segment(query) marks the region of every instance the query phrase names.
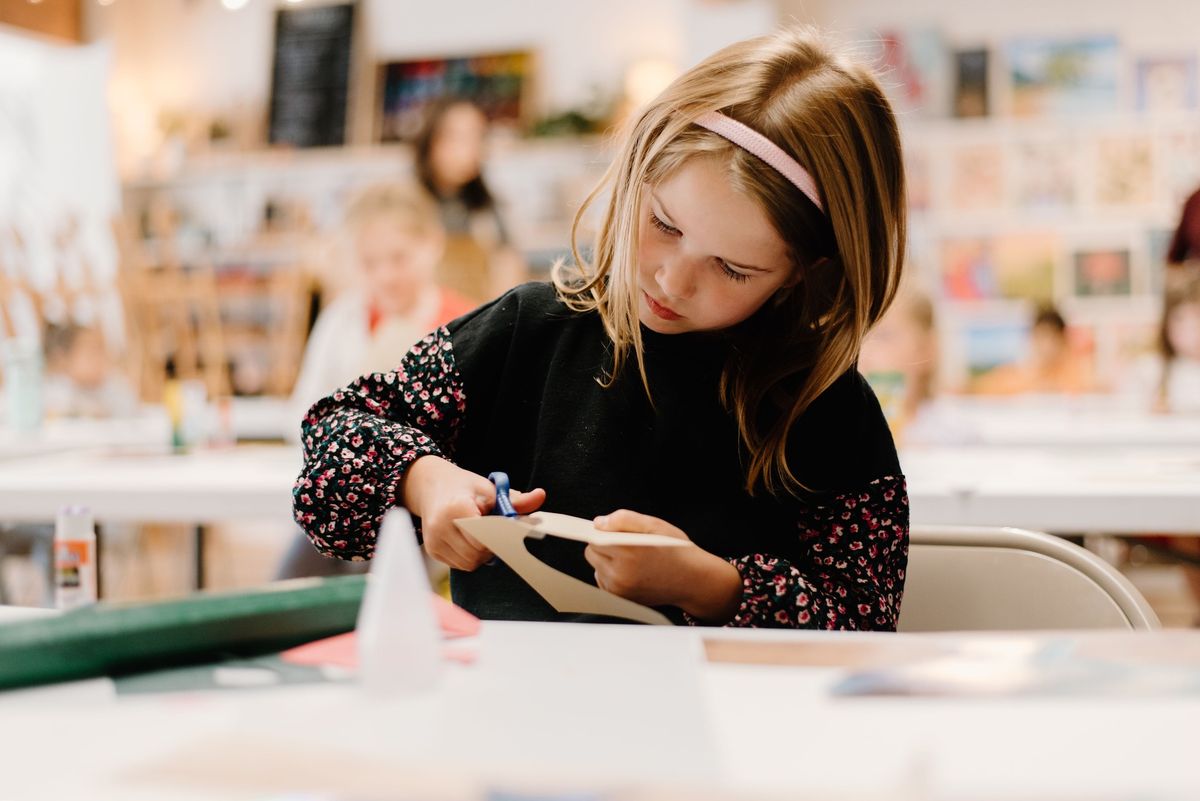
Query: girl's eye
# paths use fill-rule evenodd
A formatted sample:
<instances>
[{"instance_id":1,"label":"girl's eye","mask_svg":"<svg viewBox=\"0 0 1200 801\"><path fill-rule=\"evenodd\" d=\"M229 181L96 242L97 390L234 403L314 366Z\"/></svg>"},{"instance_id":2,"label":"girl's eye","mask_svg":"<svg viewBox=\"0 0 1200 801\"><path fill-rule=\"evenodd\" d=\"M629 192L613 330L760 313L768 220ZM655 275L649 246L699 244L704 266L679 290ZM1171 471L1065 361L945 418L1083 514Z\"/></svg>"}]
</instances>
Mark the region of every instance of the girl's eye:
<instances>
[{"instance_id":1,"label":"girl's eye","mask_svg":"<svg viewBox=\"0 0 1200 801\"><path fill-rule=\"evenodd\" d=\"M748 281L751 277L747 274L741 273L734 270L725 262L722 260L718 260L718 263L722 271L728 279L741 283Z\"/></svg>"},{"instance_id":2,"label":"girl's eye","mask_svg":"<svg viewBox=\"0 0 1200 801\"><path fill-rule=\"evenodd\" d=\"M723 260L717 259L717 263L726 277L736 282L741 283L749 280L750 276L746 274L735 271ZM651 211L650 216L650 221L656 228L665 234L672 236L676 236L681 233L678 229L669 225L662 220L655 214Z\"/></svg>"},{"instance_id":3,"label":"girl's eye","mask_svg":"<svg viewBox=\"0 0 1200 801\"><path fill-rule=\"evenodd\" d=\"M666 234L674 236L680 234L679 230L667 224L663 221L655 214L651 212L650 217L650 221L657 229Z\"/></svg>"}]
</instances>

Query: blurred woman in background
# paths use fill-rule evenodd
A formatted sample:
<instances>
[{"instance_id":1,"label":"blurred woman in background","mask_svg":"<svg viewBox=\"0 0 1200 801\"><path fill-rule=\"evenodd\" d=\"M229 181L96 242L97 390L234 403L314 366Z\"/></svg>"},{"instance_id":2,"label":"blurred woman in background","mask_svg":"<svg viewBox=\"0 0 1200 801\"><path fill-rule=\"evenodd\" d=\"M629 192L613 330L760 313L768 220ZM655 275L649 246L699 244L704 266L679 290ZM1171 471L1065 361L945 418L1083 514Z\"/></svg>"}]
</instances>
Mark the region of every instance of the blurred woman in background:
<instances>
[{"instance_id":1,"label":"blurred woman in background","mask_svg":"<svg viewBox=\"0 0 1200 801\"><path fill-rule=\"evenodd\" d=\"M447 235L446 252L439 275L439 282L479 302L491 299L527 279L527 269L520 255L511 244L508 229L483 175L485 144L489 123L482 110L469 100L450 98L435 104L429 113L424 127L415 141L415 167L417 179L437 200Z\"/></svg>"}]
</instances>

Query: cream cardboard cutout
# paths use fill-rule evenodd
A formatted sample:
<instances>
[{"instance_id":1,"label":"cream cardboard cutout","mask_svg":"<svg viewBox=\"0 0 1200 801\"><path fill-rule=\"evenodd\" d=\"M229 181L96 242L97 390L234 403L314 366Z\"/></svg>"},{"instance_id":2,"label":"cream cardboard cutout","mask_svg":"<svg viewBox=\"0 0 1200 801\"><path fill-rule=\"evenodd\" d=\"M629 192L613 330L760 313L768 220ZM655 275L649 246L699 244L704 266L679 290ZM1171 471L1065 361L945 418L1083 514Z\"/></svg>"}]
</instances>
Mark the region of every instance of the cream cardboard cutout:
<instances>
[{"instance_id":1,"label":"cream cardboard cutout","mask_svg":"<svg viewBox=\"0 0 1200 801\"><path fill-rule=\"evenodd\" d=\"M628 619L652 625L671 625L671 621L656 610L613 594L562 572L537 559L526 549L525 540L529 537L540 539L547 535L555 536L595 545L627 545L649 547L678 547L690 545L688 541L656 534L598 531L589 520L556 513L540 512L521 517L487 516L458 519L454 521L461 530L473 537L499 557L559 612L603 615Z\"/></svg>"}]
</instances>

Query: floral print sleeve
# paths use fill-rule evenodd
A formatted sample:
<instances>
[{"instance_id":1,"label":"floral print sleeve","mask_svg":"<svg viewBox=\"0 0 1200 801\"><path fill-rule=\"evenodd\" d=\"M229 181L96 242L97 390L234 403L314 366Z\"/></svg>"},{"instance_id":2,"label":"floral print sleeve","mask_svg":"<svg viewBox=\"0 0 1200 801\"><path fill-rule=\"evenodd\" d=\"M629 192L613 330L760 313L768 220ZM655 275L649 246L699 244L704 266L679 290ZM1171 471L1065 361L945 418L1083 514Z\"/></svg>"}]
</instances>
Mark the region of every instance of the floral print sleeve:
<instances>
[{"instance_id":1,"label":"floral print sleeve","mask_svg":"<svg viewBox=\"0 0 1200 801\"><path fill-rule=\"evenodd\" d=\"M764 554L751 554L730 560L743 576L743 592L740 607L728 626L890 631L896 630L907 566L909 522L908 498L903 476L888 476L872 482L862 491L837 495L827 503L810 507L797 523L801 560L791 561Z\"/></svg>"},{"instance_id":2,"label":"floral print sleeve","mask_svg":"<svg viewBox=\"0 0 1200 801\"><path fill-rule=\"evenodd\" d=\"M449 333L444 326L414 345L394 372L369 374L315 404L307 413L302 424L304 467L293 488L293 515L320 553L350 560L371 559L380 520L388 509L399 504L398 485L409 466L423 455L449 456L466 407L463 383L456 366Z\"/></svg>"}]
</instances>

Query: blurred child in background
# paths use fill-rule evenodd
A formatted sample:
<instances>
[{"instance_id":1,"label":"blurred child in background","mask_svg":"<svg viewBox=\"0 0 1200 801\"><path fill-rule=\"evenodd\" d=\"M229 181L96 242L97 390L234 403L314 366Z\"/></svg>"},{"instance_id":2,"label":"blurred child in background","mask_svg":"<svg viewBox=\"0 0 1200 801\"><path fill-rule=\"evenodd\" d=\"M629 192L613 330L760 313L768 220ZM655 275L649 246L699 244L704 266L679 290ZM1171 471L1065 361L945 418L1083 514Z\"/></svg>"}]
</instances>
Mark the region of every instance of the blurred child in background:
<instances>
[{"instance_id":1,"label":"blurred child in background","mask_svg":"<svg viewBox=\"0 0 1200 801\"><path fill-rule=\"evenodd\" d=\"M416 184L385 184L367 188L350 203L344 224L354 253L355 275L349 279L352 284L319 314L309 339L292 397L292 416L297 422L295 434L299 435L299 422L311 404L363 374L395 370L406 352L424 335L475 307L475 303L436 283L436 271L444 251L445 235L436 202ZM365 563L351 563L322 557L299 533L278 572L279 578L365 571Z\"/></svg>"},{"instance_id":2,"label":"blurred child in background","mask_svg":"<svg viewBox=\"0 0 1200 801\"><path fill-rule=\"evenodd\" d=\"M364 373L393 370L410 347L426 333L473 308L475 304L460 295L436 284L436 271L444 250L445 236L436 204L420 187L409 184L387 184L368 187L353 200L347 210L345 225L354 260L353 275L348 277L349 287L319 314L308 341L292 397L295 419L299 420L311 404Z\"/></svg>"},{"instance_id":3,"label":"blurred child in background","mask_svg":"<svg viewBox=\"0 0 1200 801\"><path fill-rule=\"evenodd\" d=\"M439 277L443 283L480 302L494 298L528 278L526 265L511 244L508 229L483 175L488 119L479 107L467 99L447 98L433 106L415 143L415 166L417 179L437 201L443 225L449 238L448 249Z\"/></svg>"},{"instance_id":4,"label":"blurred child in background","mask_svg":"<svg viewBox=\"0 0 1200 801\"><path fill-rule=\"evenodd\" d=\"M45 379L43 389L46 415L51 418L61 417L103 418L132 416L138 412L138 399L129 381L116 366L106 346L104 337L99 328L72 323L50 323L43 332L43 347L45 362Z\"/></svg>"},{"instance_id":5,"label":"blurred child in background","mask_svg":"<svg viewBox=\"0 0 1200 801\"><path fill-rule=\"evenodd\" d=\"M938 346L933 305L929 297L920 291L909 289L901 291L891 309L865 337L860 355L859 368L877 394L894 432L899 436L906 427L917 419L921 411L933 400L936 389L938 358Z\"/></svg>"},{"instance_id":6,"label":"blurred child in background","mask_svg":"<svg viewBox=\"0 0 1200 801\"><path fill-rule=\"evenodd\" d=\"M1160 414L1200 414L1200 268L1189 265L1174 268L1168 273L1156 355L1137 364L1126 389L1136 394L1137 400ZM1200 537L1154 537L1145 544L1169 548L1183 563L1182 568L1193 600L1200 606L1200 560L1200 541ZM1193 624L1200 628L1200 615Z\"/></svg>"},{"instance_id":7,"label":"blurred child in background","mask_svg":"<svg viewBox=\"0 0 1200 801\"><path fill-rule=\"evenodd\" d=\"M1067 334L1067 325L1061 313L1052 306L1046 305L1037 310L1031 327L1029 356L1023 363L1003 365L987 372L974 382L972 390L975 394L988 395L1049 394L1080 394L1092 391L1096 388L1087 361L1072 350Z\"/></svg>"},{"instance_id":8,"label":"blurred child in background","mask_svg":"<svg viewBox=\"0 0 1200 801\"><path fill-rule=\"evenodd\" d=\"M1193 413L1200 412L1200 269L1186 268L1177 275L1171 276L1166 289L1163 312L1158 340L1159 358L1156 371L1158 375L1153 407L1158 411Z\"/></svg>"}]
</instances>

